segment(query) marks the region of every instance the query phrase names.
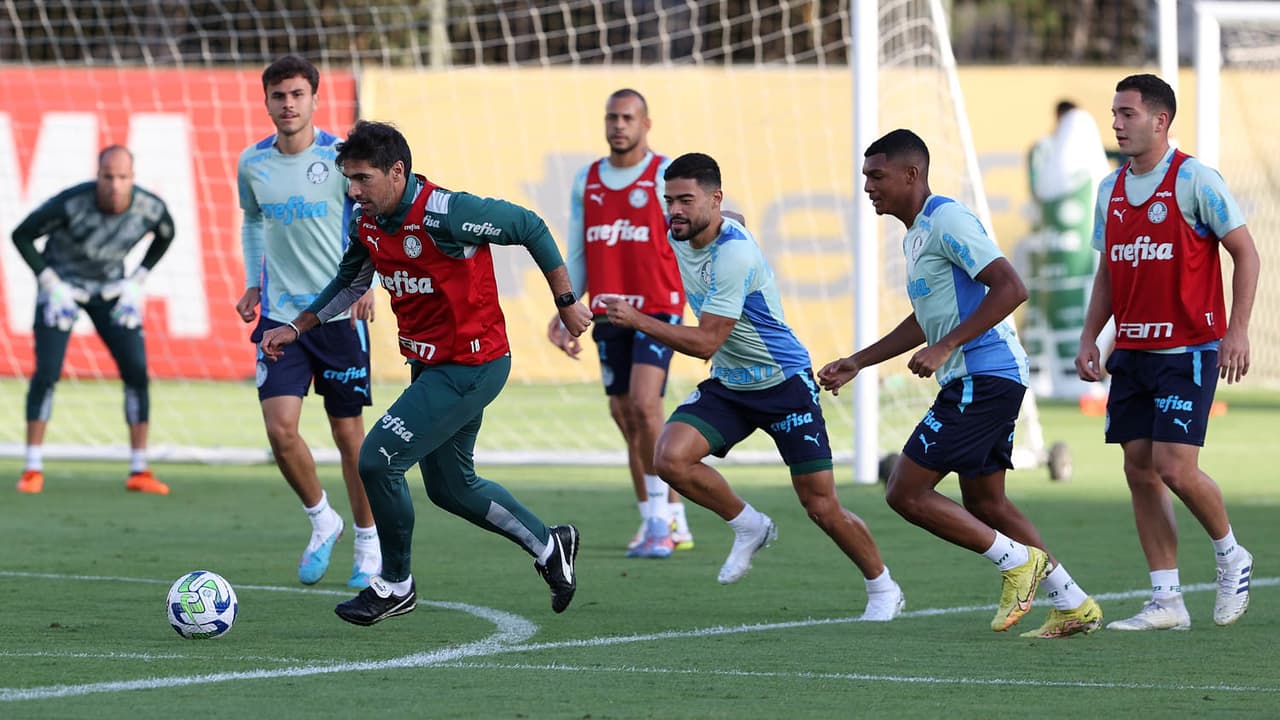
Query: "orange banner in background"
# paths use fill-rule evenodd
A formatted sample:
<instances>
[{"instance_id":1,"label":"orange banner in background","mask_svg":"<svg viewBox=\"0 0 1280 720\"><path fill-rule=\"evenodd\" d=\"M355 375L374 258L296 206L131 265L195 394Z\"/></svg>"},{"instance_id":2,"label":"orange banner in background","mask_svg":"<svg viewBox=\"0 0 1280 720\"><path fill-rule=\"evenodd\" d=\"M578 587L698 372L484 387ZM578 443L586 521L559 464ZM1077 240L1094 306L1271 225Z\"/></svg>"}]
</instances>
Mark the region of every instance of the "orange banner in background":
<instances>
[{"instance_id":1,"label":"orange banner in background","mask_svg":"<svg viewBox=\"0 0 1280 720\"><path fill-rule=\"evenodd\" d=\"M253 377L254 349L248 341L249 330L233 309L245 286L235 174L238 155L249 144L275 132L264 107L260 72L116 69L0 68L0 221L4 249L0 256L0 314L7 328L0 339L0 375L28 375L34 363L31 331L36 291L32 274L8 240L14 227L40 203L64 189L95 178L97 152L107 144L126 144L134 154L136 183L164 198L176 223L175 241L147 281L148 301L145 325L150 373L155 378L238 379ZM349 73L325 73L322 78L317 125L344 135L355 115L355 81ZM67 376L114 377L116 367L86 319L81 319L68 351L63 371ZM149 242L142 241L136 260Z\"/></svg>"}]
</instances>

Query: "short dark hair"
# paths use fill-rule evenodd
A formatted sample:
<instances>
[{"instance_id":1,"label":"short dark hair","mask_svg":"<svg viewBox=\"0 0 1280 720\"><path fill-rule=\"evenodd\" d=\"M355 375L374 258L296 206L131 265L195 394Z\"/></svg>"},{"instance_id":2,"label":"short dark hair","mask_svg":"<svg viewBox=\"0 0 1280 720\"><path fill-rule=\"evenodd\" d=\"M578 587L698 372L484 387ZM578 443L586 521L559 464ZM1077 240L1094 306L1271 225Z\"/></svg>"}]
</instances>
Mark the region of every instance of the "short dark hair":
<instances>
[{"instance_id":1,"label":"short dark hair","mask_svg":"<svg viewBox=\"0 0 1280 720\"><path fill-rule=\"evenodd\" d=\"M1076 109L1077 105L1072 100L1063 99L1058 102L1055 109L1056 117L1060 118L1072 110Z\"/></svg>"},{"instance_id":2,"label":"short dark hair","mask_svg":"<svg viewBox=\"0 0 1280 720\"><path fill-rule=\"evenodd\" d=\"M639 91L629 88L623 88L614 92L609 96L608 101L629 97L633 97L639 100L646 115L648 111L647 102L645 98Z\"/></svg>"},{"instance_id":3,"label":"short dark hair","mask_svg":"<svg viewBox=\"0 0 1280 720\"><path fill-rule=\"evenodd\" d=\"M688 153L678 157L670 163L664 174L664 178L667 182L677 179L693 179L701 189L708 191L721 190L721 173L718 164L711 156L701 153Z\"/></svg>"},{"instance_id":4,"label":"short dark hair","mask_svg":"<svg viewBox=\"0 0 1280 720\"><path fill-rule=\"evenodd\" d=\"M1134 89L1139 92L1143 102L1149 109L1168 111L1170 124L1176 113L1176 96L1170 85L1156 75L1146 73L1131 75L1121 80L1116 87L1116 93Z\"/></svg>"},{"instance_id":5,"label":"short dark hair","mask_svg":"<svg viewBox=\"0 0 1280 720\"><path fill-rule=\"evenodd\" d=\"M309 82L313 95L318 91L319 81L319 71L312 63L297 55L288 54L272 62L264 71L262 75L262 81L264 94L269 86L293 77L303 77Z\"/></svg>"},{"instance_id":6,"label":"short dark hair","mask_svg":"<svg viewBox=\"0 0 1280 720\"><path fill-rule=\"evenodd\" d=\"M348 160L362 160L384 172L388 172L397 160L403 162L406 176L410 174L412 168L411 152L405 137L391 124L373 121L359 120L351 130L346 140L336 145L337 153L335 163L340 167Z\"/></svg>"},{"instance_id":7,"label":"short dark hair","mask_svg":"<svg viewBox=\"0 0 1280 720\"><path fill-rule=\"evenodd\" d=\"M878 154L884 154L891 160L907 155L918 155L923 158L924 168L928 167L930 157L928 148L924 141L915 133L907 129L895 129L873 142L864 153L864 157L868 158Z\"/></svg>"}]
</instances>

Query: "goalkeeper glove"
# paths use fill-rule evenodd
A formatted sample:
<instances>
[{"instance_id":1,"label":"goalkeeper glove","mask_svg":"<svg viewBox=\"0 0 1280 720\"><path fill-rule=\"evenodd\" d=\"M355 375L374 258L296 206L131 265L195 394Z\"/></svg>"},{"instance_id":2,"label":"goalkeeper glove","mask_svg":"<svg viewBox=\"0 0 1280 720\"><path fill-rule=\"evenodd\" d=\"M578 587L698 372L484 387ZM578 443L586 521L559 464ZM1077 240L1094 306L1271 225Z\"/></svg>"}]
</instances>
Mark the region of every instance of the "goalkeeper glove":
<instances>
[{"instance_id":1,"label":"goalkeeper glove","mask_svg":"<svg viewBox=\"0 0 1280 720\"><path fill-rule=\"evenodd\" d=\"M52 268L46 267L37 277L39 287L38 304L41 308L43 321L46 326L66 331L70 330L79 314L80 304L88 301L89 297L85 291L62 280Z\"/></svg>"},{"instance_id":2,"label":"goalkeeper glove","mask_svg":"<svg viewBox=\"0 0 1280 720\"><path fill-rule=\"evenodd\" d=\"M114 324L128 328L136 328L141 325L145 304L145 292L143 284L148 274L147 268L139 267L128 277L109 283L102 288L101 295L105 300L117 300L111 311L111 318Z\"/></svg>"}]
</instances>

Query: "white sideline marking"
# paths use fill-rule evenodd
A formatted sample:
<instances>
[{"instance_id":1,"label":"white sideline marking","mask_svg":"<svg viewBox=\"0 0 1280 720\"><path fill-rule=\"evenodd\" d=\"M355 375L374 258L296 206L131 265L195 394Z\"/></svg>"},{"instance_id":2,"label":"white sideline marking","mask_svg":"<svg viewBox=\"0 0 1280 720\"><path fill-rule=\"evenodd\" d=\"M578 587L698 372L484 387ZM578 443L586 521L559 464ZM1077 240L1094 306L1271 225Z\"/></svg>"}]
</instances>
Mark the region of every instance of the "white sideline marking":
<instances>
[{"instance_id":1,"label":"white sideline marking","mask_svg":"<svg viewBox=\"0 0 1280 720\"><path fill-rule=\"evenodd\" d=\"M1024 679L879 675L856 673L750 671L725 669L662 668L635 666L604 667L598 666L576 666L557 664L478 663L453 661L434 665L441 668L621 673L684 674L703 676L709 675L735 677L787 678L918 684L990 686L1056 687L1135 690L1257 692L1280 693L1280 687L1260 687L1229 685L1194 685L1117 682L1033 680Z\"/></svg>"},{"instance_id":2,"label":"white sideline marking","mask_svg":"<svg viewBox=\"0 0 1280 720\"><path fill-rule=\"evenodd\" d=\"M858 617L831 618L712 627L699 629L525 644L520 644L537 632L537 625L521 617L493 609L457 603L419 600L420 604L466 612L493 621L498 631L484 640L444 649L383 660L358 661L185 676L162 677L70 685L58 685L29 688L0 688L0 702L66 697L245 680L309 676L333 673L449 665L467 657L489 656L578 647L600 647L669 639L690 638L860 622ZM760 673L730 670L707 670L698 672L725 675L828 678L879 682L1060 687L1087 687L1109 689L1184 689L1234 691L1280 692L1280 688L1215 685L1207 686L1150 685L1080 681L1014 680L808 673ZM28 577L54 580L105 581L164 585L169 582L152 579L105 576L86 576L0 571L0 577ZM904 612L899 618L928 617L994 610L995 604L926 609ZM349 592L292 587L236 585L240 588L266 591L347 596ZM1111 600L1147 597L1149 589L1097 594L1094 599ZM1183 593L1217 590L1214 583L1183 585ZM672 673L687 671L637 667L600 670ZM1280 586L1280 578L1253 578L1252 587ZM516 669L557 668L561 666L511 666Z\"/></svg>"},{"instance_id":3,"label":"white sideline marking","mask_svg":"<svg viewBox=\"0 0 1280 720\"><path fill-rule=\"evenodd\" d=\"M92 652L49 651L0 651L0 657L27 658L38 658L42 657L55 658L90 659L118 659L152 661L209 659L207 655L196 655L176 653ZM258 661L278 663L297 663L304 661L300 658L293 658L262 656L227 656L216 659L227 661Z\"/></svg>"}]
</instances>

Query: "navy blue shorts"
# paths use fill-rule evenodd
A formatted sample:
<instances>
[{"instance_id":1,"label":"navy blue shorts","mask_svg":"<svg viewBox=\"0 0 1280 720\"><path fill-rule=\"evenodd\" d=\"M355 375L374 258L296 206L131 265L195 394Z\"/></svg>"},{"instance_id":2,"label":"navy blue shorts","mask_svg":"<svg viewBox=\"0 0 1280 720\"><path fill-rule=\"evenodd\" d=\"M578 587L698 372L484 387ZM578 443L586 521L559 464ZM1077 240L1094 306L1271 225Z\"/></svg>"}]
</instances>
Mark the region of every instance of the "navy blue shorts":
<instances>
[{"instance_id":1,"label":"navy blue shorts","mask_svg":"<svg viewBox=\"0 0 1280 720\"><path fill-rule=\"evenodd\" d=\"M987 475L1012 467L1011 457L1015 426L1026 387L1015 381L995 376L971 375L954 380L941 388L931 408L914 430L902 449L902 453L923 467L943 473L953 472L964 478Z\"/></svg>"},{"instance_id":2,"label":"navy blue shorts","mask_svg":"<svg viewBox=\"0 0 1280 720\"><path fill-rule=\"evenodd\" d=\"M1174 354L1164 354L1118 349L1111 354L1106 364L1111 380L1107 404L1106 443L1119 443L1139 439L1203 446L1210 410L1216 389L1218 352L1214 350L1203 350Z\"/></svg>"},{"instance_id":3,"label":"navy blue shorts","mask_svg":"<svg viewBox=\"0 0 1280 720\"><path fill-rule=\"evenodd\" d=\"M673 353L670 348L644 333L630 328L623 328L602 321L593 328L592 337L597 345L601 368L601 373L606 395L611 396L624 395L629 392L631 369L636 364L652 365L668 371ZM650 316L670 324L680 324L681 318L676 315L661 313ZM665 379L661 391L665 394Z\"/></svg>"},{"instance_id":4,"label":"navy blue shorts","mask_svg":"<svg viewBox=\"0 0 1280 720\"><path fill-rule=\"evenodd\" d=\"M707 440L713 455L724 458L731 448L759 428L770 435L793 476L833 469L832 456L826 427L819 400L819 391L811 371L807 369L776 386L762 390L731 390L715 379L704 380L684 403L678 406L668 422L683 422L696 428Z\"/></svg>"},{"instance_id":5,"label":"navy blue shorts","mask_svg":"<svg viewBox=\"0 0 1280 720\"><path fill-rule=\"evenodd\" d=\"M367 324L361 320L353 330L347 318L318 326L303 334L298 341L286 346L281 357L274 362L258 352L256 374L259 400L280 396L305 397L313 380L317 394L323 395L326 413L332 417L353 417L361 415L363 407L371 405L370 364ZM259 343L266 331L285 324L263 317L251 336L252 342Z\"/></svg>"}]
</instances>

